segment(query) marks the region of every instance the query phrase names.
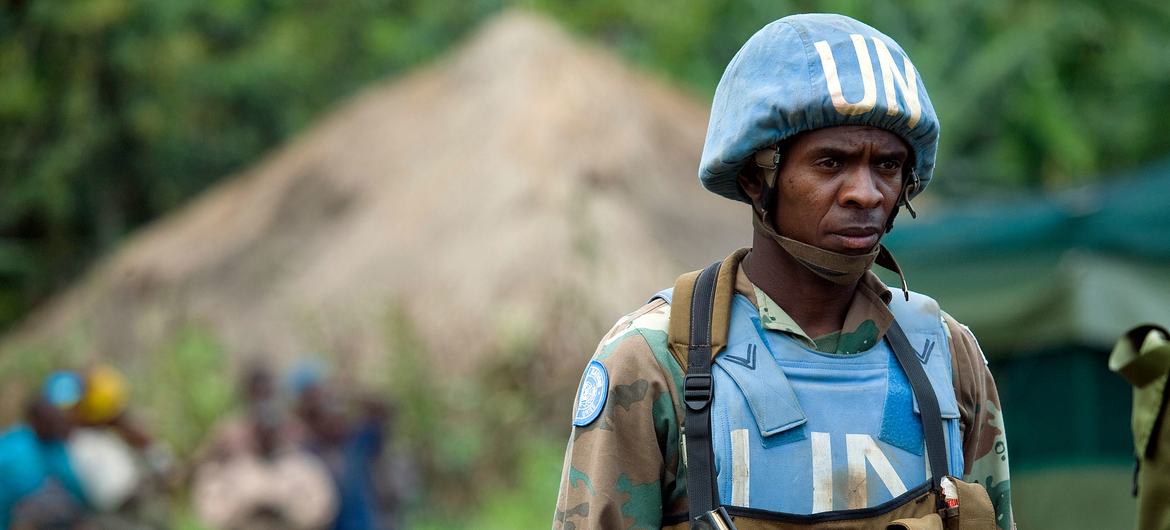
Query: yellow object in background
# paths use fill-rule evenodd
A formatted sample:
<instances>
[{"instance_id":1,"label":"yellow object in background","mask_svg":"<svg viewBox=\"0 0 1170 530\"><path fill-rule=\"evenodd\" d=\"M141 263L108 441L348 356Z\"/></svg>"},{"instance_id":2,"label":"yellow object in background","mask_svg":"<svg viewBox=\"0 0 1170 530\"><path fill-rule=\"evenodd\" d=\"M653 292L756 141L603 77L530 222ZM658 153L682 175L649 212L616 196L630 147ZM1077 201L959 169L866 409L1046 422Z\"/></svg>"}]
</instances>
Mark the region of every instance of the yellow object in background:
<instances>
[{"instance_id":1,"label":"yellow object in background","mask_svg":"<svg viewBox=\"0 0 1170 530\"><path fill-rule=\"evenodd\" d=\"M1132 421L1137 466L1135 470L1135 493L1138 498L1137 513L1137 525L1139 529L1170 529L1170 424L1168 406L1170 399L1170 333L1165 328L1154 325L1143 325L1130 330L1119 340L1110 357L1109 368L1123 377L1134 387Z\"/></svg>"},{"instance_id":2,"label":"yellow object in background","mask_svg":"<svg viewBox=\"0 0 1170 530\"><path fill-rule=\"evenodd\" d=\"M120 371L106 364L99 364L90 369L85 375L84 388L83 394L75 409L76 418L86 424L101 424L108 423L116 419L122 414L126 407L129 395L129 386L125 377Z\"/></svg>"}]
</instances>

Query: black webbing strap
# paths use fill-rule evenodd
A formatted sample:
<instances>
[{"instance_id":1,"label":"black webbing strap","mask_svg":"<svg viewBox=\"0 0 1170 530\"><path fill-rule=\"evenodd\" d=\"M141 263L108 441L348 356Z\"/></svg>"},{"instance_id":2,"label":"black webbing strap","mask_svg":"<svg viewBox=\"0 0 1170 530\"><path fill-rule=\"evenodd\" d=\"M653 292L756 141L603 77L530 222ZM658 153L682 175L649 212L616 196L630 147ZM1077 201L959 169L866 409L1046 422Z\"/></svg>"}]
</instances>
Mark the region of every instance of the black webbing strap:
<instances>
[{"instance_id":1,"label":"black webbing strap","mask_svg":"<svg viewBox=\"0 0 1170 530\"><path fill-rule=\"evenodd\" d=\"M918 404L924 431L924 437L931 474L932 488L938 488L943 477L948 474L947 455L942 420L936 394L915 350L898 323L894 320L887 331L886 336L900 365L907 376Z\"/></svg>"},{"instance_id":2,"label":"black webbing strap","mask_svg":"<svg viewBox=\"0 0 1170 530\"><path fill-rule=\"evenodd\" d=\"M717 508L717 485L715 481L710 432L710 406L713 394L711 372L711 324L715 295L716 282L722 261L712 264L702 271L695 282L691 304L690 342L687 357L687 373L684 380L684 401L686 406L685 431L687 466L687 493L692 529L697 527L696 521Z\"/></svg>"}]
</instances>

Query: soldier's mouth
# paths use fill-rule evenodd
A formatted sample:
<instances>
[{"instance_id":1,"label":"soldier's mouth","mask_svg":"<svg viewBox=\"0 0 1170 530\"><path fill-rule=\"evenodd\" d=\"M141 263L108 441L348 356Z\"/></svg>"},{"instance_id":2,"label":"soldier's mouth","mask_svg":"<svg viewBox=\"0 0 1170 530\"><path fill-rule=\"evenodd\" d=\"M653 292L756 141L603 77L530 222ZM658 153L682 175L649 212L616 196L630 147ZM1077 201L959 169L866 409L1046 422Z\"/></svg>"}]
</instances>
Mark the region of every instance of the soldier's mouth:
<instances>
[{"instance_id":1,"label":"soldier's mouth","mask_svg":"<svg viewBox=\"0 0 1170 530\"><path fill-rule=\"evenodd\" d=\"M880 239L882 231L879 227L852 227L836 231L830 234L839 247L846 251L854 251L867 252L874 248Z\"/></svg>"}]
</instances>

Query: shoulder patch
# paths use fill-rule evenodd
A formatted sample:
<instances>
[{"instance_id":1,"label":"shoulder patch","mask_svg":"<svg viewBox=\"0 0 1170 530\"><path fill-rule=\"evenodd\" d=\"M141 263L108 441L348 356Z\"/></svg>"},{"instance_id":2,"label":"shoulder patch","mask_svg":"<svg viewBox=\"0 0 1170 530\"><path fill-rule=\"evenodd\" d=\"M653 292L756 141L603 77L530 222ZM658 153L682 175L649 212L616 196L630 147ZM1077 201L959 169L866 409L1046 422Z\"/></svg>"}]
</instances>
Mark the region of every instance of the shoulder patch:
<instances>
[{"instance_id":1,"label":"shoulder patch","mask_svg":"<svg viewBox=\"0 0 1170 530\"><path fill-rule=\"evenodd\" d=\"M607 398L609 385L608 374L604 366L598 360L593 360L588 365L583 376L577 395L575 411L573 421L573 425L580 427L587 426L595 420L603 409Z\"/></svg>"}]
</instances>

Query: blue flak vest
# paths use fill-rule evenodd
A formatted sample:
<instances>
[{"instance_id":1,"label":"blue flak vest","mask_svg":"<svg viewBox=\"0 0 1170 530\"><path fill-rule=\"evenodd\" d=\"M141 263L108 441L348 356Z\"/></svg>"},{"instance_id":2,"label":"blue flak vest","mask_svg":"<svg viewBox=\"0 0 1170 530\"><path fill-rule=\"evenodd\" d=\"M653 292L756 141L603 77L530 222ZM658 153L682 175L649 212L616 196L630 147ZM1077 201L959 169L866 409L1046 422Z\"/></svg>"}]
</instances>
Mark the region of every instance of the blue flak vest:
<instances>
[{"instance_id":1,"label":"blue flak vest","mask_svg":"<svg viewBox=\"0 0 1170 530\"><path fill-rule=\"evenodd\" d=\"M763 328L757 308L738 292L733 299L726 347L715 357L712 369L713 398L711 416L711 440L720 504L788 514L807 514L878 507L927 487L929 480L922 425L908 379L885 339L864 352L852 355L832 355L811 350L787 334ZM896 296L888 306L918 354L938 401L946 438L948 474L961 478L964 469L958 407L952 384L951 354L940 310L934 299L912 292L908 301ZM667 289L654 296L670 303L673 289Z\"/></svg>"}]
</instances>

